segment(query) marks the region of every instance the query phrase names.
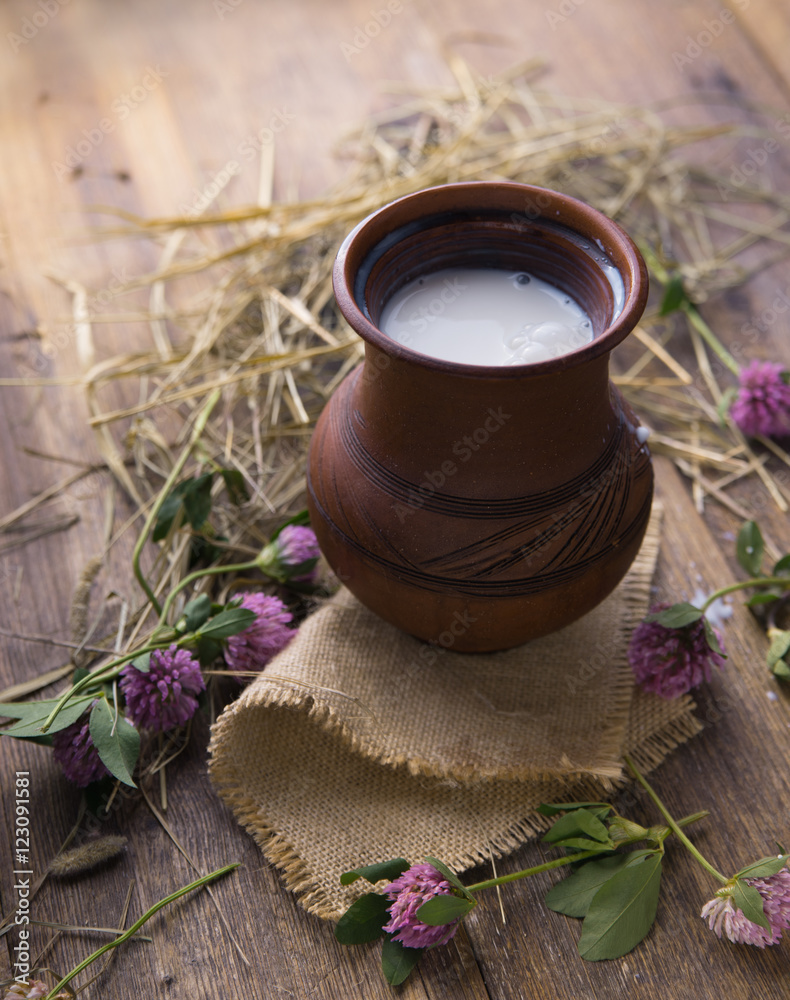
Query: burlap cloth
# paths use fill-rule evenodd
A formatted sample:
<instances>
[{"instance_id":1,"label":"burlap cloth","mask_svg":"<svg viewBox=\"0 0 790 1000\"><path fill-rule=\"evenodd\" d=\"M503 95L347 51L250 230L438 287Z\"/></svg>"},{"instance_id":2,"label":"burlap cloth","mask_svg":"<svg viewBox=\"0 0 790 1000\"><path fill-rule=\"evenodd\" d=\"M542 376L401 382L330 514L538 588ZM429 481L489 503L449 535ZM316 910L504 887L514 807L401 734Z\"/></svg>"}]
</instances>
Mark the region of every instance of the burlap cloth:
<instances>
[{"instance_id":1,"label":"burlap cloth","mask_svg":"<svg viewBox=\"0 0 790 1000\"><path fill-rule=\"evenodd\" d=\"M656 766L673 748L699 730L689 697L669 702L635 690L625 653L631 630L645 612L659 544L660 513L655 511L639 556L619 588L590 614L562 631L512 650L490 654L465 654L433 649L378 619L344 589L306 620L295 639L219 718L212 730L210 771L215 787L309 911L335 919L359 893L359 885L341 888L338 877L344 870L401 855L413 862L432 854L459 871L513 849L545 827L535 809L539 802L600 797L621 778L621 754L628 751L646 771Z\"/></svg>"}]
</instances>

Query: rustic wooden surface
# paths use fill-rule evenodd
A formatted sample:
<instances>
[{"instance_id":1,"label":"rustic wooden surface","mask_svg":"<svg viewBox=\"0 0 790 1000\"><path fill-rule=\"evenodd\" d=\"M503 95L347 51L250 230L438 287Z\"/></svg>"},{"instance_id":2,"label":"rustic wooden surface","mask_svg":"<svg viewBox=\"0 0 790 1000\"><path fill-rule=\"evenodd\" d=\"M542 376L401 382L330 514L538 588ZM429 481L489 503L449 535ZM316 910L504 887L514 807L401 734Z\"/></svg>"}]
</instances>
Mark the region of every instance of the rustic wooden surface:
<instances>
[{"instance_id":1,"label":"rustic wooden surface","mask_svg":"<svg viewBox=\"0 0 790 1000\"><path fill-rule=\"evenodd\" d=\"M552 68L546 83L569 94L642 102L678 95L717 94L736 98L742 122L761 104L784 109L790 90L790 8L773 0L733 1L734 22L722 26L720 0L547 0L406 0L387 28L347 60L342 48L380 5L364 0L241 0L219 12L212 0L60 1L65 6L8 0L0 8L2 107L0 111L0 353L3 375L12 377L39 360L42 375L65 376L78 370L68 326L69 298L47 273L71 274L96 290L152 267L151 249L128 243L91 243L81 237L99 205L116 205L148 216L171 214L192 201L241 144L279 112L289 121L277 138L276 194L317 195L344 170L330 152L341 129L382 105L376 83L385 79L430 86L450 81L441 48L451 35L472 30L500 35L504 44L459 42L459 50L486 74L529 55L544 55ZM305 914L213 794L206 776L204 731L170 780L168 823L202 872L239 859L244 869L215 887L215 897L250 964L242 961L207 894L180 902L149 925L154 941L124 946L87 998L388 997L375 948L344 949L335 944L330 927ZM549 874L506 892L506 926L493 896L477 909L451 946L431 953L399 995L410 998L606 998L624 996L681 1000L710 996L778 998L788 996L789 942L764 951L718 942L696 915L713 887L693 861L674 849L655 926L646 943L620 961L590 964L575 954L578 923L546 911L541 902ZM67 639L68 602L79 570L98 549L110 476L86 468L98 460L82 394L72 388L2 388L0 508L0 628ZM714 815L695 835L720 868L732 870L790 840L789 697L765 672L765 637L746 611L738 609L727 627L729 665L699 699L705 732L670 757L655 776L656 787L677 815L708 807ZM145 807L128 802L107 826L127 832L131 842L124 858L85 882L47 882L34 904L37 919L116 926L132 879L132 916L195 876ZM711 503L697 515L686 483L667 461L658 461L658 490L668 510L657 586L662 595L688 596L735 573L731 541L736 519ZM3 740L0 899L5 914L14 898L9 852L14 770L31 770L35 816L33 866L40 874L74 822L78 799L41 748ZM728 342L790 282L790 268L780 263L708 314ZM63 649L2 636L0 687L65 663ZM787 521L754 481L735 492L783 549L790 546ZM46 955L45 964L64 971L98 945L94 935L63 934ZM115 125L81 162L79 176L60 176L55 164L104 117ZM790 363L789 319L781 317L761 337L755 351ZM28 519L3 520L31 497L84 468L86 473ZM781 143L759 175L790 191L787 143ZM140 326L102 325L102 351L140 342ZM128 596L131 531L115 549L110 573ZM682 69L674 57L715 20L723 29ZM233 202L254 200L258 170L250 165L233 183ZM500 863L500 873L537 862L542 852L533 844ZM8 33L22 34L26 17L58 7L46 21L18 45ZM736 167L763 139L724 152L721 168ZM154 85L127 115L123 97L147 76ZM732 107L712 103L705 113L713 122L733 115ZM37 530L61 528L36 540ZM127 512L117 497L118 522Z\"/></svg>"}]
</instances>

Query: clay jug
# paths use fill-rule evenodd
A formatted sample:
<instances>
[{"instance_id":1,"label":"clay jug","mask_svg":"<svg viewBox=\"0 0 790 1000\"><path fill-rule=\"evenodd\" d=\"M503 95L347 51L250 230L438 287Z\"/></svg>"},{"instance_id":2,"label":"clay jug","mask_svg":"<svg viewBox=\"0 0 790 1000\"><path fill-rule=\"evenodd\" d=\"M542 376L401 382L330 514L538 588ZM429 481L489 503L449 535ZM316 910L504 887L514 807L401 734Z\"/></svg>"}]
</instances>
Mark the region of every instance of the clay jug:
<instances>
[{"instance_id":1,"label":"clay jug","mask_svg":"<svg viewBox=\"0 0 790 1000\"><path fill-rule=\"evenodd\" d=\"M475 182L424 189L393 202L362 221L342 244L334 269L335 294L342 314L365 341L365 361L343 381L321 415L310 446L307 502L321 548L342 582L375 614L417 637L459 651L489 651L512 647L563 627L591 610L615 588L636 556L649 518L653 488L652 462L636 417L608 378L609 353L635 326L646 303L648 284L644 261L625 231L602 214L569 196L520 184ZM387 337L377 325L387 299L409 281L438 269L490 267L534 274L572 296L593 321L593 341L569 353L540 363L501 367L461 364L428 356Z\"/></svg>"}]
</instances>

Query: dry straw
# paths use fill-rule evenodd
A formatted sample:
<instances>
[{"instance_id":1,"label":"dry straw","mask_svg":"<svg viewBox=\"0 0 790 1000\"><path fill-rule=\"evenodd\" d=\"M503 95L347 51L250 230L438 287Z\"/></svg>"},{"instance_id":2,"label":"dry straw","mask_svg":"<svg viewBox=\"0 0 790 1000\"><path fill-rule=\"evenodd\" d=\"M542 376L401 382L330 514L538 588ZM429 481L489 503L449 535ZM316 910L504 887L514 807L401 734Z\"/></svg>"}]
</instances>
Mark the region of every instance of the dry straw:
<instances>
[{"instance_id":1,"label":"dry straw","mask_svg":"<svg viewBox=\"0 0 790 1000\"><path fill-rule=\"evenodd\" d=\"M104 323L138 318L150 328L152 348L101 359L95 348L84 290L69 280L83 376L76 380L86 395L101 456L142 513L150 509L205 398L218 387L223 393L187 470L191 475L199 465L237 469L251 497L240 509L228 501L217 478L212 530L221 537L219 561L233 562L258 550L276 524L303 504L305 455L313 423L339 381L363 356L362 344L335 309L330 273L337 245L354 223L386 202L426 186L465 180L512 180L554 188L581 198L621 222L648 254L655 285L679 273L694 303L707 303L788 252L790 201L772 192L729 183L726 168L718 175L704 164L731 151L754 127L693 122L714 119L709 106L628 107L544 92L537 86L542 67L536 60L484 79L456 55L448 56L455 85L397 98L397 106L371 118L343 141L342 152L356 163L343 182L319 200L279 203L272 198L272 157L263 158L258 204L180 217L143 220L119 213L114 235L148 239L162 248L158 269L129 283L126 290L149 293L144 314L102 315ZM735 376L720 365L694 313L661 317L653 306L634 335L614 356L615 380L653 431L652 450L667 455L692 482L699 506L707 496L743 515L729 488L744 476L760 476L775 505L786 511L789 492L767 469L766 448L785 464L789 457L773 442L762 442L758 452L716 408ZM157 594L178 582L187 570L189 542L173 530L155 564ZM100 404L109 383L127 387L113 398L136 398L133 403L107 410ZM130 642L144 626L131 614Z\"/></svg>"}]
</instances>

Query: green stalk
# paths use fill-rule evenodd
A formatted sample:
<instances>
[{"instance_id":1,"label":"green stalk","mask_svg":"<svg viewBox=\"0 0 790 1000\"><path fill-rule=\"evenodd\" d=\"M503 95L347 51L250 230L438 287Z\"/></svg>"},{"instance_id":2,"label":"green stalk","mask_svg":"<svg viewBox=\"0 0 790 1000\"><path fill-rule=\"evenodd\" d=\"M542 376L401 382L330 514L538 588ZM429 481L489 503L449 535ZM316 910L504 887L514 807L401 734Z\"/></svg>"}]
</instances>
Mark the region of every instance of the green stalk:
<instances>
[{"instance_id":1,"label":"green stalk","mask_svg":"<svg viewBox=\"0 0 790 1000\"><path fill-rule=\"evenodd\" d=\"M57 716L69 700L87 688L104 681L113 679L118 673L118 668L144 654L167 646L178 636L175 634L167 639L154 643L150 643L144 647L137 649L118 658L103 667L91 672L70 688L61 696L42 726L41 732L46 733Z\"/></svg>"},{"instance_id":2,"label":"green stalk","mask_svg":"<svg viewBox=\"0 0 790 1000\"><path fill-rule=\"evenodd\" d=\"M140 567L140 559L143 548L158 515L162 505L170 492L207 424L209 417L220 397L221 391L217 388L210 396L196 419L189 442L176 461L149 514L134 549L132 560L134 575L157 614L161 614L161 606L144 576Z\"/></svg>"},{"instance_id":3,"label":"green stalk","mask_svg":"<svg viewBox=\"0 0 790 1000\"><path fill-rule=\"evenodd\" d=\"M602 844L600 850L588 850L564 856L531 868L478 883L465 887L468 891L473 892L498 886L582 860L603 853L611 852L611 847Z\"/></svg>"},{"instance_id":4,"label":"green stalk","mask_svg":"<svg viewBox=\"0 0 790 1000\"><path fill-rule=\"evenodd\" d=\"M207 884L239 867L241 863L237 862L223 867L201 878L178 890L155 904L138 919L129 929L112 941L99 948L70 971L46 996L43 1000L53 1000L57 993L68 984L85 969L109 950L116 947L130 938L153 916L161 909L195 889Z\"/></svg>"},{"instance_id":5,"label":"green stalk","mask_svg":"<svg viewBox=\"0 0 790 1000\"><path fill-rule=\"evenodd\" d=\"M611 852L611 848L602 844L600 850L590 850L559 858L525 870L471 885L466 887L470 892L496 887L526 877L563 866L598 854ZM676 822L678 827L689 825L709 815L709 811L705 810L695 813Z\"/></svg>"},{"instance_id":6,"label":"green stalk","mask_svg":"<svg viewBox=\"0 0 790 1000\"><path fill-rule=\"evenodd\" d=\"M710 815L709 810L702 810L676 821L678 826L682 828L705 818Z\"/></svg>"},{"instance_id":7,"label":"green stalk","mask_svg":"<svg viewBox=\"0 0 790 1000\"><path fill-rule=\"evenodd\" d=\"M752 587L756 587L777 585L787 589L790 585L790 579L786 576L772 576L768 577L758 577L743 581L732 583L715 591L707 598L702 606L699 610L703 612L717 599L727 594Z\"/></svg>"},{"instance_id":8,"label":"green stalk","mask_svg":"<svg viewBox=\"0 0 790 1000\"><path fill-rule=\"evenodd\" d=\"M734 358L713 332L700 313L696 305L686 298L684 288L684 299L677 308L684 312L689 322L697 331L710 348L722 362L736 377L740 375L740 369ZM640 249L650 268L661 283L666 286L670 280L670 275L650 248L640 244Z\"/></svg>"},{"instance_id":9,"label":"green stalk","mask_svg":"<svg viewBox=\"0 0 790 1000\"><path fill-rule=\"evenodd\" d=\"M724 884L730 881L726 876L716 870L704 857L682 831L679 825L672 817L651 786L641 774L629 756L625 755L624 761L631 772L650 797L663 816L672 831L695 858L707 871Z\"/></svg>"},{"instance_id":10,"label":"green stalk","mask_svg":"<svg viewBox=\"0 0 790 1000\"><path fill-rule=\"evenodd\" d=\"M41 732L46 732L67 702L82 691L98 682L110 680L117 676L118 668L144 654L158 649L165 648L173 641L177 642L184 637L174 632L165 638L161 638L112 661L103 667L89 674L63 694L44 723ZM191 583L204 576L243 571L256 568L258 561L251 561L247 563L218 566L196 571L186 576L168 595L161 609L157 632L166 622L166 618L177 594Z\"/></svg>"},{"instance_id":11,"label":"green stalk","mask_svg":"<svg viewBox=\"0 0 790 1000\"><path fill-rule=\"evenodd\" d=\"M740 374L740 369L734 358L715 335L694 304L685 300L679 307L686 315L690 324L695 328L702 338L722 362L737 378Z\"/></svg>"},{"instance_id":12,"label":"green stalk","mask_svg":"<svg viewBox=\"0 0 790 1000\"><path fill-rule=\"evenodd\" d=\"M182 579L169 593L161 609L159 625L164 625L168 614L175 598L179 592L193 582L205 576L244 571L256 568L258 562L255 560L245 563L216 566L194 571Z\"/></svg>"},{"instance_id":13,"label":"green stalk","mask_svg":"<svg viewBox=\"0 0 790 1000\"><path fill-rule=\"evenodd\" d=\"M166 647L172 642L184 638L176 632L167 636L115 659L103 667L89 674L63 694L47 718L41 731L46 732L56 717L68 701L85 689L99 682L113 679L118 674L118 668L146 653ZM256 560L247 563L221 566L195 571L187 576L169 593L161 610L159 628L163 627L167 615L177 594L192 582L206 575L244 571L256 567Z\"/></svg>"}]
</instances>

